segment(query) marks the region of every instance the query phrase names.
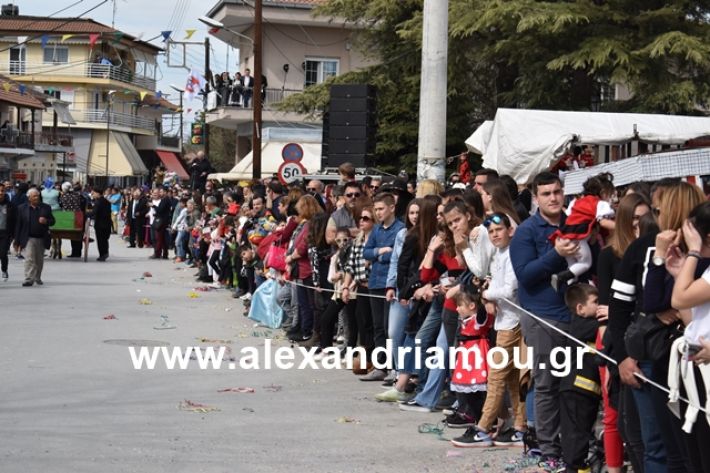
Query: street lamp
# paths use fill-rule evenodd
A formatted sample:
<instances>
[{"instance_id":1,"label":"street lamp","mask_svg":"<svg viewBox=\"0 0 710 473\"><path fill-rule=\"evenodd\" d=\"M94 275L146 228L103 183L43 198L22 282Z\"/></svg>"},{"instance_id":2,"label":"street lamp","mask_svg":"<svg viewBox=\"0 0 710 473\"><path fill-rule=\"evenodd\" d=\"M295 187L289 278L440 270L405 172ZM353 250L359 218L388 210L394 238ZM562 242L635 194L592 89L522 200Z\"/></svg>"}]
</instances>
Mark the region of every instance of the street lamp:
<instances>
[{"instance_id":1,"label":"street lamp","mask_svg":"<svg viewBox=\"0 0 710 473\"><path fill-rule=\"evenodd\" d=\"M179 93L180 100L179 104L180 110L180 151L182 154L183 140L183 98L184 90L176 85L170 84L170 87L174 90Z\"/></svg>"},{"instance_id":2,"label":"street lamp","mask_svg":"<svg viewBox=\"0 0 710 473\"><path fill-rule=\"evenodd\" d=\"M206 16L202 16L198 20L214 29L219 29L217 30L223 29L233 34L246 40L254 46L254 40L248 36L233 30L227 27L222 23L218 21Z\"/></svg>"},{"instance_id":3,"label":"street lamp","mask_svg":"<svg viewBox=\"0 0 710 473\"><path fill-rule=\"evenodd\" d=\"M214 29L223 29L239 37L246 39L252 44L254 57L254 89L252 93L253 115L252 142L252 170L254 179L261 179L261 152L262 98L261 94L262 88L262 56L261 52L262 42L262 0L255 0L254 5L254 40L248 37L227 27L222 23L209 17L203 16L198 20Z\"/></svg>"}]
</instances>

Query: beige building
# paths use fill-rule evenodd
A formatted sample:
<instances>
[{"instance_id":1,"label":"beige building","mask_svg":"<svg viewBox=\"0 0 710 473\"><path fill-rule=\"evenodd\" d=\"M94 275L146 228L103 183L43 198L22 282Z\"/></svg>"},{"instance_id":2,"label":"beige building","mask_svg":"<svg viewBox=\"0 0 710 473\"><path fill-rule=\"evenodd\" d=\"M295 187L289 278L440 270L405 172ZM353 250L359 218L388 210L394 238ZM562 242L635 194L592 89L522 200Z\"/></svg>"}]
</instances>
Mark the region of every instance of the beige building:
<instances>
[{"instance_id":1,"label":"beige building","mask_svg":"<svg viewBox=\"0 0 710 473\"><path fill-rule=\"evenodd\" d=\"M328 77L340 75L370 64L353 46L358 29L342 20L313 16L313 8L324 0L263 0L263 20L262 73L267 82L262 119L262 128L284 128L299 127L322 129L322 123L308 118L301 114L275 111L273 105L286 96L303 91L305 87L325 81ZM221 0L206 14L210 18L221 23L226 27L212 33L219 39L239 49L239 59L238 70L243 73L247 68L253 70L254 13L252 3L239 0ZM236 153L237 161L244 157L251 149L251 137L253 124L252 109L227 104L222 103L207 113L207 124L235 130L238 136ZM234 66L230 65L232 69L230 77L234 78ZM223 71L211 70L215 76Z\"/></svg>"},{"instance_id":2,"label":"beige building","mask_svg":"<svg viewBox=\"0 0 710 473\"><path fill-rule=\"evenodd\" d=\"M180 152L180 144L176 137L164 137L161 131L164 115L176 113L179 108L160 97L156 89L157 59L160 48L90 19L71 19L19 16L17 11L3 9L0 21L0 73L19 83L58 99L42 116L40 124L45 133L71 138L71 146L36 151L34 157L17 159L12 165L15 170L43 169L31 177L36 182L47 176L62 176L66 169L66 178L104 182L107 176L110 183L127 184L146 180L152 167L159 163L158 151L174 155L168 170L180 161L174 156ZM26 128L27 117L20 117L20 128ZM186 176L184 168L180 165L174 171ZM56 139L51 142L68 144L67 140ZM9 119L0 111L0 121Z\"/></svg>"}]
</instances>

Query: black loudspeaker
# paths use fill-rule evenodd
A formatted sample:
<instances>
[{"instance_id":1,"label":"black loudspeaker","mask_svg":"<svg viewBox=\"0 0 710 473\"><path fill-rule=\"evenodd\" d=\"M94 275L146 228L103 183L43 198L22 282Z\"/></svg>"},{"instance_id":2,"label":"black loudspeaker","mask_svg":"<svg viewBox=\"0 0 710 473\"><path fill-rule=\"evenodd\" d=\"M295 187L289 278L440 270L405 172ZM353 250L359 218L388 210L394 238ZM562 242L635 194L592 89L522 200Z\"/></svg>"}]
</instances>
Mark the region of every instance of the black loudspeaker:
<instances>
[{"instance_id":1,"label":"black loudspeaker","mask_svg":"<svg viewBox=\"0 0 710 473\"><path fill-rule=\"evenodd\" d=\"M322 153L326 167L336 167L345 162L350 162L356 167L368 167L375 150L375 139L377 130L376 115L376 91L374 87L366 84L331 85L329 106L323 116L323 134Z\"/></svg>"}]
</instances>

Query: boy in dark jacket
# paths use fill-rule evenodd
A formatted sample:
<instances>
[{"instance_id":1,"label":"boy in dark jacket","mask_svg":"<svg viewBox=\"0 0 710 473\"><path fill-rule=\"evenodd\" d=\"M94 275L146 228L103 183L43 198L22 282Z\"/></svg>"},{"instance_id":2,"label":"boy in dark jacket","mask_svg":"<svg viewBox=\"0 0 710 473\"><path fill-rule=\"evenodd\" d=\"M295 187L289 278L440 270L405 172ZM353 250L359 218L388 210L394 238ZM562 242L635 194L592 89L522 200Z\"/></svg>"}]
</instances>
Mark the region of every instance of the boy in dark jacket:
<instances>
[{"instance_id":1,"label":"boy in dark jacket","mask_svg":"<svg viewBox=\"0 0 710 473\"><path fill-rule=\"evenodd\" d=\"M560 421L561 427L561 440L563 457L568 473L590 471L586 461L593 427L597 417L601 392L598 357L591 351L583 355L581 368L577 368L577 357L576 352L569 360L571 371L561 381L560 391L561 397ZM596 288L588 284L576 284L568 288L565 295L565 301L573 315L570 327L570 334L594 349L599 324L597 320L598 292Z\"/></svg>"}]
</instances>

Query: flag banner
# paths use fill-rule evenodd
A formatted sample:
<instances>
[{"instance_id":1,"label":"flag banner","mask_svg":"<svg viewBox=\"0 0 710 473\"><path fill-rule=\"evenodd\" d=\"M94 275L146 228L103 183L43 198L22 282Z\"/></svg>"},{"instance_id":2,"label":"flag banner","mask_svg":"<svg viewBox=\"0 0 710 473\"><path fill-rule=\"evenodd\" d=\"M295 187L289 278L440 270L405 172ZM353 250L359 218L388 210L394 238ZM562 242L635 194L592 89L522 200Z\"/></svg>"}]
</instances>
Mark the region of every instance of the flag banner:
<instances>
[{"instance_id":1,"label":"flag banner","mask_svg":"<svg viewBox=\"0 0 710 473\"><path fill-rule=\"evenodd\" d=\"M11 84L7 82L5 82L3 83L3 87L5 91L5 92L9 92L11 88Z\"/></svg>"},{"instance_id":2,"label":"flag banner","mask_svg":"<svg viewBox=\"0 0 710 473\"><path fill-rule=\"evenodd\" d=\"M147 92L143 91L140 92L140 97L141 101L144 100L144 99L147 94Z\"/></svg>"},{"instance_id":3,"label":"flag banner","mask_svg":"<svg viewBox=\"0 0 710 473\"><path fill-rule=\"evenodd\" d=\"M62 35L61 41L63 42L75 36L74 34L66 34Z\"/></svg>"},{"instance_id":4,"label":"flag banner","mask_svg":"<svg viewBox=\"0 0 710 473\"><path fill-rule=\"evenodd\" d=\"M186 81L185 92L187 100L192 100L198 94L205 84L205 80L203 76L198 73L193 69L191 69Z\"/></svg>"},{"instance_id":5,"label":"flag banner","mask_svg":"<svg viewBox=\"0 0 710 473\"><path fill-rule=\"evenodd\" d=\"M92 49L100 36L100 34L96 33L92 33L94 34L89 34L89 44Z\"/></svg>"},{"instance_id":6,"label":"flag banner","mask_svg":"<svg viewBox=\"0 0 710 473\"><path fill-rule=\"evenodd\" d=\"M189 40L193 35L196 31L196 29L187 29L186 32L185 40Z\"/></svg>"},{"instance_id":7,"label":"flag banner","mask_svg":"<svg viewBox=\"0 0 710 473\"><path fill-rule=\"evenodd\" d=\"M17 39L17 43L19 44L23 44L27 41L28 37L26 36L18 36Z\"/></svg>"},{"instance_id":8,"label":"flag banner","mask_svg":"<svg viewBox=\"0 0 710 473\"><path fill-rule=\"evenodd\" d=\"M167 41L170 37L172 33L172 31L162 31L161 34L163 38L163 42Z\"/></svg>"},{"instance_id":9,"label":"flag banner","mask_svg":"<svg viewBox=\"0 0 710 473\"><path fill-rule=\"evenodd\" d=\"M21 95L24 95L26 90L26 86L22 84L20 84L19 87L19 91Z\"/></svg>"},{"instance_id":10,"label":"flag banner","mask_svg":"<svg viewBox=\"0 0 710 473\"><path fill-rule=\"evenodd\" d=\"M49 40L49 36L45 34L44 33L41 37L41 46L42 48L46 48L46 46Z\"/></svg>"}]
</instances>

